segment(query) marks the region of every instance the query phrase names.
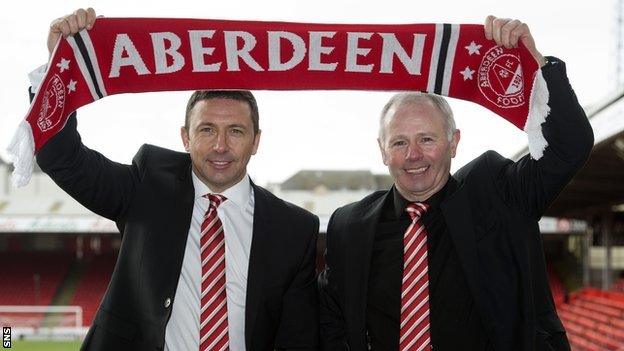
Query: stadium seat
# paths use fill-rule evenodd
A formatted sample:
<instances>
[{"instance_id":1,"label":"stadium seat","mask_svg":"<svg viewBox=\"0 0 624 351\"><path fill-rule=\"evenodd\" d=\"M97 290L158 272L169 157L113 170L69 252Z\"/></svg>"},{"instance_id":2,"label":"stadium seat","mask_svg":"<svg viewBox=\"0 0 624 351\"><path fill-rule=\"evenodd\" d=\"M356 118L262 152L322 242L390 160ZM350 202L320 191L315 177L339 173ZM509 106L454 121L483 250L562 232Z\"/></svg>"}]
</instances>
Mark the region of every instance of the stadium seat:
<instances>
[{"instance_id":1,"label":"stadium seat","mask_svg":"<svg viewBox=\"0 0 624 351\"><path fill-rule=\"evenodd\" d=\"M12 305L25 306L30 305L45 306L50 305L57 292L58 288L68 271L73 258L64 253L48 252L5 252L0 257L0 264L3 268L3 282L0 286L0 305ZM35 328L39 327L45 316L41 313L29 314L26 319L20 315L12 315L8 313L3 313L0 320L6 321L12 318L19 318L27 321L27 326Z\"/></svg>"},{"instance_id":2,"label":"stadium seat","mask_svg":"<svg viewBox=\"0 0 624 351\"><path fill-rule=\"evenodd\" d=\"M558 305L557 309L566 330L573 351L597 350L609 350L620 351L624 350L624 294L611 291L604 291L592 288L585 288L570 295L569 302Z\"/></svg>"}]
</instances>

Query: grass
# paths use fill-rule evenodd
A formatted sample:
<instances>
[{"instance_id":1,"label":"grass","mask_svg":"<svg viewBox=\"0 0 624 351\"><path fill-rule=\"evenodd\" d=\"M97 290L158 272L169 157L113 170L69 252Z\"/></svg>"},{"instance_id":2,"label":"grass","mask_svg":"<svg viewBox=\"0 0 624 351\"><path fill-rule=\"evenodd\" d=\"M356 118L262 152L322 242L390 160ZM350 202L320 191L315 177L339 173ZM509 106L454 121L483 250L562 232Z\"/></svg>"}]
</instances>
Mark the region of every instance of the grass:
<instances>
[{"instance_id":1,"label":"grass","mask_svg":"<svg viewBox=\"0 0 624 351\"><path fill-rule=\"evenodd\" d=\"M13 340L11 349L7 349L5 350L26 351L72 351L79 350L81 345L81 341L25 341Z\"/></svg>"}]
</instances>

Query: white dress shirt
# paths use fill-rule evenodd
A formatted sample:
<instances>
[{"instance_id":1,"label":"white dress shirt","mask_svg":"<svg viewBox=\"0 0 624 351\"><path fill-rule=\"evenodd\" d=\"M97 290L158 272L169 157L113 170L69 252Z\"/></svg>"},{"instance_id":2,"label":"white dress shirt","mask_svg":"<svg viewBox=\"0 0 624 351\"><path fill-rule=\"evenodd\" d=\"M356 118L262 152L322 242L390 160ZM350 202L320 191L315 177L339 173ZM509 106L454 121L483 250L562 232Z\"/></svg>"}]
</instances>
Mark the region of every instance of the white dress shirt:
<instances>
[{"instance_id":1,"label":"white dress shirt","mask_svg":"<svg viewBox=\"0 0 624 351\"><path fill-rule=\"evenodd\" d=\"M223 225L225 240L226 285L229 341L231 351L245 350L245 306L248 269L253 227L254 202L253 189L247 175L240 182L221 193L227 198L217 209L218 215ZM200 228L210 201L202 196L212 192L193 172L192 177L195 190L195 198L192 218L185 250L182 267L175 296L173 300L171 317L166 327L165 340L165 351L184 350L198 350L199 344L201 272L200 237Z\"/></svg>"}]
</instances>

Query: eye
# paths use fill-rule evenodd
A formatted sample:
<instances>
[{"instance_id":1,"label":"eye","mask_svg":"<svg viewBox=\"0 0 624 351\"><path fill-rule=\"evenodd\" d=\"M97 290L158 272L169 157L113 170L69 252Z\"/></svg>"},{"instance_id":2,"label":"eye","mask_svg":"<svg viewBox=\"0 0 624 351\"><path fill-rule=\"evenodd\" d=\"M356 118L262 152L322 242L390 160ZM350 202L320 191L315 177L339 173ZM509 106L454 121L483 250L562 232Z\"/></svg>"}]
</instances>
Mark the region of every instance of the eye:
<instances>
[{"instance_id":1,"label":"eye","mask_svg":"<svg viewBox=\"0 0 624 351\"><path fill-rule=\"evenodd\" d=\"M429 137L423 137L421 140L422 142L427 143L431 143L435 141L433 138Z\"/></svg>"},{"instance_id":2,"label":"eye","mask_svg":"<svg viewBox=\"0 0 624 351\"><path fill-rule=\"evenodd\" d=\"M246 135L246 130L243 128L238 127L234 127L230 129L229 133L234 137L242 137Z\"/></svg>"},{"instance_id":3,"label":"eye","mask_svg":"<svg viewBox=\"0 0 624 351\"><path fill-rule=\"evenodd\" d=\"M214 130L214 128L209 126L204 126L200 128L199 131L203 133L212 133Z\"/></svg>"},{"instance_id":4,"label":"eye","mask_svg":"<svg viewBox=\"0 0 624 351\"><path fill-rule=\"evenodd\" d=\"M397 141L393 141L391 144L392 147L398 147L405 146L407 144L405 140L395 140Z\"/></svg>"}]
</instances>

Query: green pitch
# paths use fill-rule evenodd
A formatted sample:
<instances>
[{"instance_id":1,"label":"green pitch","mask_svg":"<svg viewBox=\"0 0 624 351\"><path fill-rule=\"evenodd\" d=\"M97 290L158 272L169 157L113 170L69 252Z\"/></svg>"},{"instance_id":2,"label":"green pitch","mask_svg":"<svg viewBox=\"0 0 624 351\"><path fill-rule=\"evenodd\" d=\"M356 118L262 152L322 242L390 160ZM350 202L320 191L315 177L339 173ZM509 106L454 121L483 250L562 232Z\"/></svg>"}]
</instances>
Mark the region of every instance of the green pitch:
<instances>
[{"instance_id":1,"label":"green pitch","mask_svg":"<svg viewBox=\"0 0 624 351\"><path fill-rule=\"evenodd\" d=\"M81 343L80 341L23 341L13 340L11 349L7 349L5 350L26 351L76 351L80 349Z\"/></svg>"}]
</instances>

